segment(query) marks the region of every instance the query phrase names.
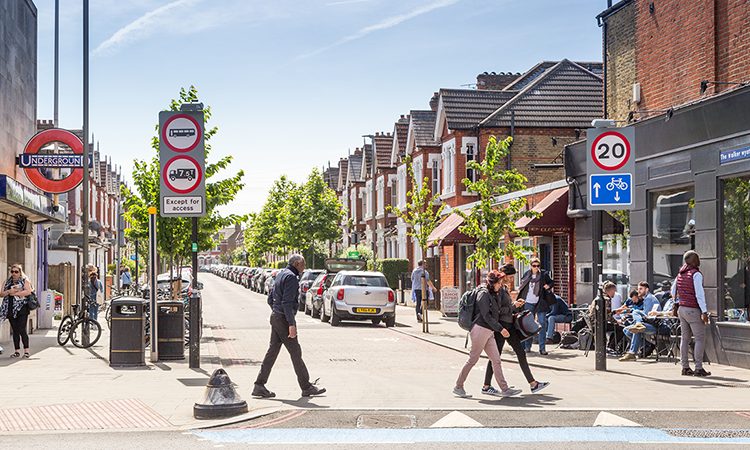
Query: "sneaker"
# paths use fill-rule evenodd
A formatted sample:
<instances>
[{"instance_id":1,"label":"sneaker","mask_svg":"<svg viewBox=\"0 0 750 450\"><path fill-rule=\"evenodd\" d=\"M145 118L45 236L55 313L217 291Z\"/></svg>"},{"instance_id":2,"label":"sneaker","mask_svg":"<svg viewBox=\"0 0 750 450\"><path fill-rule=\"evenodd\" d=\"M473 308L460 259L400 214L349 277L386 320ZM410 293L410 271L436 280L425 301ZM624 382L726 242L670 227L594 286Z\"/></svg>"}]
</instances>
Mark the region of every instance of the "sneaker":
<instances>
[{"instance_id":1,"label":"sneaker","mask_svg":"<svg viewBox=\"0 0 750 450\"><path fill-rule=\"evenodd\" d=\"M423 315L419 314L417 316L417 322L420 323L422 322L422 316Z\"/></svg>"},{"instance_id":2,"label":"sneaker","mask_svg":"<svg viewBox=\"0 0 750 450\"><path fill-rule=\"evenodd\" d=\"M326 389L317 387L318 386L311 385L310 387L304 390L303 390L301 395L304 397L309 397L313 396L320 395L326 392Z\"/></svg>"},{"instance_id":3,"label":"sneaker","mask_svg":"<svg viewBox=\"0 0 750 450\"><path fill-rule=\"evenodd\" d=\"M484 388L483 386L482 391L481 389L482 394L499 397L502 396L501 391L498 390L492 386L491 386Z\"/></svg>"},{"instance_id":4,"label":"sneaker","mask_svg":"<svg viewBox=\"0 0 750 450\"><path fill-rule=\"evenodd\" d=\"M620 358L619 357L619 361L635 361L637 358L635 354L634 353L630 353L628 352Z\"/></svg>"},{"instance_id":5,"label":"sneaker","mask_svg":"<svg viewBox=\"0 0 750 450\"><path fill-rule=\"evenodd\" d=\"M636 334L644 332L646 329L645 325L643 325L640 321L629 327L628 328L629 331Z\"/></svg>"},{"instance_id":6,"label":"sneaker","mask_svg":"<svg viewBox=\"0 0 750 450\"><path fill-rule=\"evenodd\" d=\"M533 388L531 388L531 393L536 393L549 386L550 383L548 382L537 382L537 385Z\"/></svg>"},{"instance_id":7,"label":"sneaker","mask_svg":"<svg viewBox=\"0 0 750 450\"><path fill-rule=\"evenodd\" d=\"M261 398L271 398L275 397L275 393L268 390L264 385L256 384L255 385L251 395L254 397Z\"/></svg>"},{"instance_id":8,"label":"sneaker","mask_svg":"<svg viewBox=\"0 0 750 450\"><path fill-rule=\"evenodd\" d=\"M463 398L470 398L473 396L470 394L466 393L465 389L464 388L454 387L453 390L453 394L458 397Z\"/></svg>"},{"instance_id":9,"label":"sneaker","mask_svg":"<svg viewBox=\"0 0 750 450\"><path fill-rule=\"evenodd\" d=\"M553 339L551 338L546 338L545 343L548 345L554 345Z\"/></svg>"},{"instance_id":10,"label":"sneaker","mask_svg":"<svg viewBox=\"0 0 750 450\"><path fill-rule=\"evenodd\" d=\"M681 374L683 376L693 376L695 373L692 369L688 367L689 368L683 368Z\"/></svg>"},{"instance_id":11,"label":"sneaker","mask_svg":"<svg viewBox=\"0 0 750 450\"><path fill-rule=\"evenodd\" d=\"M519 389L510 388L509 386L509 388L503 391L501 391L501 396L504 397L510 397L518 395L522 393L523 392Z\"/></svg>"},{"instance_id":12,"label":"sneaker","mask_svg":"<svg viewBox=\"0 0 750 450\"><path fill-rule=\"evenodd\" d=\"M697 377L707 377L711 375L711 372L707 372L703 368L695 370L693 375Z\"/></svg>"},{"instance_id":13,"label":"sneaker","mask_svg":"<svg viewBox=\"0 0 750 450\"><path fill-rule=\"evenodd\" d=\"M549 354L546 350L540 350L539 353L540 355L545 356Z\"/></svg>"}]
</instances>

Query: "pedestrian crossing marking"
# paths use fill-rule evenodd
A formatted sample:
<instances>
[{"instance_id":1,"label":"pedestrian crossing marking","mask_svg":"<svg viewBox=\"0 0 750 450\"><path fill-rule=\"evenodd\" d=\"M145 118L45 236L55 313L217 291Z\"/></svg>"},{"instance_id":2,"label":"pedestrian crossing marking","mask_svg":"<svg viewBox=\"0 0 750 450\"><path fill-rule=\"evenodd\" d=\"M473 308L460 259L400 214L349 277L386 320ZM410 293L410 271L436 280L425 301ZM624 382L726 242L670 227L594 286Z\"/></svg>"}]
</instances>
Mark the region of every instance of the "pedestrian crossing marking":
<instances>
[{"instance_id":1,"label":"pedestrian crossing marking","mask_svg":"<svg viewBox=\"0 0 750 450\"><path fill-rule=\"evenodd\" d=\"M601 411L594 422L594 426L603 427L641 427L642 425L629 420L619 416L607 412Z\"/></svg>"},{"instance_id":2,"label":"pedestrian crossing marking","mask_svg":"<svg viewBox=\"0 0 750 450\"><path fill-rule=\"evenodd\" d=\"M432 428L460 428L483 427L483 425L469 416L457 411L452 411L452 412L443 417L429 427Z\"/></svg>"}]
</instances>

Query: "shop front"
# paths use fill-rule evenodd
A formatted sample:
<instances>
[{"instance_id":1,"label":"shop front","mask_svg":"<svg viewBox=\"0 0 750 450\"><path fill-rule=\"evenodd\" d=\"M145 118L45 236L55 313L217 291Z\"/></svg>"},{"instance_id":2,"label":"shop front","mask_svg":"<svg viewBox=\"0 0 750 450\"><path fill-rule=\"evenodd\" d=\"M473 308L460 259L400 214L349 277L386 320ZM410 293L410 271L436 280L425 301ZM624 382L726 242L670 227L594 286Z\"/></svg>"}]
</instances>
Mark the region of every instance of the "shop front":
<instances>
[{"instance_id":1,"label":"shop front","mask_svg":"<svg viewBox=\"0 0 750 450\"><path fill-rule=\"evenodd\" d=\"M707 345L707 354L711 361L750 368L750 323L747 318L750 298L750 137L750 87L743 87L635 124L636 185L635 207L629 214L630 286L644 279L654 287L674 279L682 263L682 256L688 249L699 252L708 307L711 316L710 339ZM566 149L568 176L575 181L570 193L581 193L577 204L569 212L579 217L586 204L585 143L576 143ZM576 265L582 270L591 269L592 240L590 218L578 218L576 222ZM588 290L577 295L591 296Z\"/></svg>"}]
</instances>

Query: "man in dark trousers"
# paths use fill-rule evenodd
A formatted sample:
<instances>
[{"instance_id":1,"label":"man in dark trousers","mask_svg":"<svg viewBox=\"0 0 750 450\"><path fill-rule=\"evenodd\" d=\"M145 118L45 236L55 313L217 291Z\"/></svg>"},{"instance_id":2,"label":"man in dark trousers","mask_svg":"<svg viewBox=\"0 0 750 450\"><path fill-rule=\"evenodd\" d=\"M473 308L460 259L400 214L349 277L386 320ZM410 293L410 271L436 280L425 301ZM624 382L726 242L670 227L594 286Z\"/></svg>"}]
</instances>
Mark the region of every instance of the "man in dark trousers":
<instances>
[{"instance_id":1,"label":"man in dark trousers","mask_svg":"<svg viewBox=\"0 0 750 450\"><path fill-rule=\"evenodd\" d=\"M325 393L326 389L314 386L309 379L309 374L302 358L302 351L298 340L295 316L298 310L299 275L305 270L305 260L303 256L296 254L290 257L288 266L278 273L272 290L268 298L268 302L272 309L272 314L270 319L271 329L270 345L262 363L260 372L255 382L252 396L266 398L275 397L275 393L271 392L265 386L283 344L290 354L299 385L302 390L302 396L307 397Z\"/></svg>"}]
</instances>

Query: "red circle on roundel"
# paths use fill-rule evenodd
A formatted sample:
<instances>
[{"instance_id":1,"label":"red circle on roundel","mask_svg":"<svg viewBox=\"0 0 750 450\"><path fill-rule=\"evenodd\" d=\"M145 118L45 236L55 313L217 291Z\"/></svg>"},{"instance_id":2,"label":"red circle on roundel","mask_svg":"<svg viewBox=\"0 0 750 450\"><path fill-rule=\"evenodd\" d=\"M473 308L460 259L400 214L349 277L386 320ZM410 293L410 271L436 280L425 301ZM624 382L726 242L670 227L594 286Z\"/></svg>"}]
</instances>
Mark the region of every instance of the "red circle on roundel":
<instances>
[{"instance_id":1,"label":"red circle on roundel","mask_svg":"<svg viewBox=\"0 0 750 450\"><path fill-rule=\"evenodd\" d=\"M163 128L161 131L161 138L167 147L176 152L183 153L190 152L197 146L200 141L202 129L197 120L195 120L192 116L185 114L178 114L171 117L165 121ZM167 138L167 131L171 122L180 118L190 120L195 127L196 132L195 139L187 148L179 148L172 145Z\"/></svg>"},{"instance_id":2,"label":"red circle on roundel","mask_svg":"<svg viewBox=\"0 0 750 450\"><path fill-rule=\"evenodd\" d=\"M162 170L162 177L166 186L172 191L179 194L187 194L195 190L200 185L203 175L201 167L195 159L189 156L181 155L170 159ZM194 185L188 189L181 189L177 188L171 184L168 174L168 170L173 163L178 160L183 160L183 159L191 162L195 167L197 171L197 174Z\"/></svg>"},{"instance_id":3,"label":"red circle on roundel","mask_svg":"<svg viewBox=\"0 0 750 450\"><path fill-rule=\"evenodd\" d=\"M598 136L594 141L590 149L592 160L598 167L604 170L611 171L619 169L625 165L629 160L631 156L631 147L629 141L620 133L616 131L608 131ZM621 162L614 166L608 166L601 163L596 152L597 147L602 139L611 136L619 138L623 143L625 150L625 154Z\"/></svg>"},{"instance_id":4,"label":"red circle on roundel","mask_svg":"<svg viewBox=\"0 0 750 450\"><path fill-rule=\"evenodd\" d=\"M41 148L52 142L59 142L66 145L76 154L83 155L83 144L77 136L68 130L53 128L39 132L30 139L25 146L24 153L29 154L37 154ZM24 169L26 176L32 184L44 192L48 193L57 194L68 192L76 187L82 182L84 174L83 168L73 169L70 174L66 178L59 180L51 180L47 178L36 168L29 168Z\"/></svg>"}]
</instances>

